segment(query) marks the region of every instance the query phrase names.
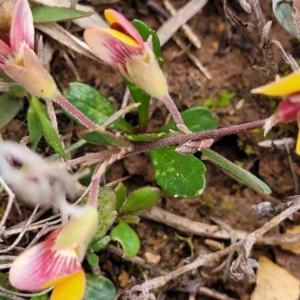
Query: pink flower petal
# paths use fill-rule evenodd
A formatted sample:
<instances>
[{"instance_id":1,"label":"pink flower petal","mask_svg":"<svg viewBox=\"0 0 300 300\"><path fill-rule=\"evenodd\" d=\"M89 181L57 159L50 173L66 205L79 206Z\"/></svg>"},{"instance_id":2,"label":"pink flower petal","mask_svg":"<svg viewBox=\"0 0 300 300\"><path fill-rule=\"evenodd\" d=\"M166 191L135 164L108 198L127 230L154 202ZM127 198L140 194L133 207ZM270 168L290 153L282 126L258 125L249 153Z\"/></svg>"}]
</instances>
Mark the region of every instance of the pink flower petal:
<instances>
[{"instance_id":1,"label":"pink flower petal","mask_svg":"<svg viewBox=\"0 0 300 300\"><path fill-rule=\"evenodd\" d=\"M292 101L288 98L282 101L281 101L278 107L278 115L280 119L280 120L287 121L293 121L297 119L297 115L300 110L300 102L290 102Z\"/></svg>"},{"instance_id":2,"label":"pink flower petal","mask_svg":"<svg viewBox=\"0 0 300 300\"><path fill-rule=\"evenodd\" d=\"M70 249L64 250L53 250L55 241L62 229L58 229L49 236L46 240L23 252L12 264L9 274L9 280L12 285L20 290L31 291L37 291L49 287L64 278L75 273L82 271L81 265L75 250Z\"/></svg>"},{"instance_id":3,"label":"pink flower petal","mask_svg":"<svg viewBox=\"0 0 300 300\"><path fill-rule=\"evenodd\" d=\"M6 63L3 67L3 71L12 79L18 84L22 86L31 94L37 97L48 99L54 99L58 94L57 88L55 83L52 77L46 70L41 63L34 51L25 45L23 45L21 51L23 51L23 64L18 65L17 59L13 59L6 61Z\"/></svg>"},{"instance_id":4,"label":"pink flower petal","mask_svg":"<svg viewBox=\"0 0 300 300\"><path fill-rule=\"evenodd\" d=\"M3 41L0 38L0 70L2 70L2 66L5 62L5 61L9 56L11 54L11 50L9 46Z\"/></svg>"},{"instance_id":5,"label":"pink flower petal","mask_svg":"<svg viewBox=\"0 0 300 300\"><path fill-rule=\"evenodd\" d=\"M90 28L84 31L84 39L95 55L105 62L116 67L120 65L125 68L126 62L127 59L133 56L142 54L144 49L141 47L134 46L126 43L122 40L114 36L108 32L104 29L96 28Z\"/></svg>"},{"instance_id":6,"label":"pink flower petal","mask_svg":"<svg viewBox=\"0 0 300 300\"><path fill-rule=\"evenodd\" d=\"M104 12L104 16L111 26L111 28L117 30L126 34L133 38L139 45L143 45L144 43L142 38L139 33L136 29L123 15L112 9L106 9Z\"/></svg>"},{"instance_id":7,"label":"pink flower petal","mask_svg":"<svg viewBox=\"0 0 300 300\"><path fill-rule=\"evenodd\" d=\"M34 30L33 19L28 0L16 0L12 20L10 32L10 46L13 52L15 53L19 52L20 47L22 43L26 43L32 50L34 46Z\"/></svg>"}]
</instances>

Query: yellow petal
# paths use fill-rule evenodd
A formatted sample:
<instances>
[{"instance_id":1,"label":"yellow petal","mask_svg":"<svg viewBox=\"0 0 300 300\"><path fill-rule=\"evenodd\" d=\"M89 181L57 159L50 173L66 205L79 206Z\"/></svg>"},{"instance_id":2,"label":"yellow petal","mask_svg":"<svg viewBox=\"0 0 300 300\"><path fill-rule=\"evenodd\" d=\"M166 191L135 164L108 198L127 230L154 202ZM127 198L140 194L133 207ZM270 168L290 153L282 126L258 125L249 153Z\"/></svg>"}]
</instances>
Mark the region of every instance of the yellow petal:
<instances>
[{"instance_id":1,"label":"yellow petal","mask_svg":"<svg viewBox=\"0 0 300 300\"><path fill-rule=\"evenodd\" d=\"M57 238L54 246L56 250L66 250L67 254L71 249L75 249L77 253L79 260L82 260L84 256L86 248L88 244L95 232L98 224L98 212L93 206L87 205L81 208L83 209L76 215L72 215L68 222L63 228L59 234Z\"/></svg>"},{"instance_id":2,"label":"yellow petal","mask_svg":"<svg viewBox=\"0 0 300 300\"><path fill-rule=\"evenodd\" d=\"M79 272L67 277L63 280L56 284L51 295L50 300L80 300L83 298L85 291L86 280L84 271Z\"/></svg>"},{"instance_id":3,"label":"yellow petal","mask_svg":"<svg viewBox=\"0 0 300 300\"><path fill-rule=\"evenodd\" d=\"M298 135L296 145L296 151L297 155L300 155L300 128L298 131Z\"/></svg>"},{"instance_id":4,"label":"yellow petal","mask_svg":"<svg viewBox=\"0 0 300 300\"><path fill-rule=\"evenodd\" d=\"M133 46L140 47L140 46L134 39L127 35L119 31L109 28L103 28L100 30L104 31L109 34L113 36L123 42L129 45Z\"/></svg>"},{"instance_id":5,"label":"yellow petal","mask_svg":"<svg viewBox=\"0 0 300 300\"><path fill-rule=\"evenodd\" d=\"M268 84L251 90L252 93L259 93L271 96L280 96L292 94L300 91L300 71L298 71L282 78L277 81Z\"/></svg>"}]
</instances>

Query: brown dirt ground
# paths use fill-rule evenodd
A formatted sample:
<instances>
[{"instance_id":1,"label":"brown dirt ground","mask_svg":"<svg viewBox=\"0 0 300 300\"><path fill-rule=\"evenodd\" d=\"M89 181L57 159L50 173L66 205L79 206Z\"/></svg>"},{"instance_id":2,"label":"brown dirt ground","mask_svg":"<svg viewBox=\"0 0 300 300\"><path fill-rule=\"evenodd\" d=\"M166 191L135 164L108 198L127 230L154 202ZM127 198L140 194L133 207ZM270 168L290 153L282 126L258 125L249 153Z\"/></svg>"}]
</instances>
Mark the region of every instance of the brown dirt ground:
<instances>
[{"instance_id":1,"label":"brown dirt ground","mask_svg":"<svg viewBox=\"0 0 300 300\"><path fill-rule=\"evenodd\" d=\"M162 55L165 60L164 71L168 79L170 92L180 111L192 107L202 105L205 99L216 99L222 90L235 93L235 97L227 108L213 110L220 120L220 127L224 127L265 118L272 114L279 100L251 95L249 91L253 88L265 83L267 79L253 68L253 65L264 66L264 62L258 46L259 40L256 28L249 32L241 28L231 28L225 18L221 1L213 0L192 18L189 24L202 41L202 49L189 48L200 60L212 76L213 80L208 80L176 45L172 40L163 47ZM252 231L261 225L250 205L271 199L238 183L213 165L206 163L207 171L207 186L203 194L195 199L173 198L162 192L162 198L159 206L169 211L192 220L201 221L210 223L209 217L217 217L237 229ZM252 131L222 138L213 145L214 149L232 161L238 161L272 187L272 203L279 203L286 197L294 194L294 186L286 152L282 150L260 148L256 144L263 139L261 131ZM142 258L148 250L162 258L156 267L165 271L172 270L191 255L190 247L177 236L188 237L184 232L176 232L167 226L142 219L141 223L137 226L137 231L142 241L142 247L139 254ZM116 107L120 107L125 87L118 73L111 68L79 56L75 55L74 63L83 82L90 84L112 100ZM131 175L130 179L124 182L130 191L145 185L155 186L154 176L148 153L127 158L112 165L107 175L107 183L126 175ZM111 7L123 12L129 19L136 18L143 20L156 30L160 25L156 13L148 8L145 1L118 1L110 5L96 4L102 1L91 1L100 14L104 8ZM114 256L104 252L101 256L103 268L116 285L120 288L120 274L125 271L136 282L144 280L141 270L136 266L126 263ZM222 272L206 277L206 285L233 297L246 299L250 292L240 291L234 283L223 284L221 280ZM62 88L67 86L68 82L77 80L57 50L52 65L52 72ZM27 134L26 124L24 114L20 113L3 131L6 138L18 140ZM286 50L293 54L295 58L300 58L300 53L295 47L295 41L274 21L272 36L281 41ZM167 120L167 110L158 102L150 122L149 131L155 131ZM296 135L296 124L277 126L270 134L270 138L282 138ZM188 299L188 294L179 292L175 283L165 295L162 291L159 299ZM192 243L196 254L211 251L204 245L203 238L192 236ZM237 4L233 3L234 8L243 20L256 23L254 16L242 13ZM271 10L271 1L261 1L268 19L274 19ZM274 255L270 247L254 249L253 257L257 257L259 253ZM275 51L277 61L282 72L288 69L279 54ZM299 158L293 153L291 154L298 176L299 174ZM200 274L187 274L177 282L183 283ZM178 8L186 4L186 0L175 0L171 2ZM240 109L236 109L236 104L243 99L244 103ZM136 117L130 114L131 122L136 122ZM64 126L66 119L60 118L60 124ZM280 230L292 222L286 221ZM51 42L58 49L62 47L58 44ZM199 295L197 299L210 299ZM161 1L154 2L162 7Z\"/></svg>"}]
</instances>

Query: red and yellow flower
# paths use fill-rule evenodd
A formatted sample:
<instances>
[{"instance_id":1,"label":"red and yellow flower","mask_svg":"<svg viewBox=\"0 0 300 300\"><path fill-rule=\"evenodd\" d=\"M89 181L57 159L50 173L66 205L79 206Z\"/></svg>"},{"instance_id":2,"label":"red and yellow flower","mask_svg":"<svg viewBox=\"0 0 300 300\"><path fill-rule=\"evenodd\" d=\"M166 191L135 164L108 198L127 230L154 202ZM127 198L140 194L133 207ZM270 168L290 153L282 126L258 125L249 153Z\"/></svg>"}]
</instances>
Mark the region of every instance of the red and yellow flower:
<instances>
[{"instance_id":1,"label":"red and yellow flower","mask_svg":"<svg viewBox=\"0 0 300 300\"><path fill-rule=\"evenodd\" d=\"M112 9L107 9L104 13L106 20L110 24L110 28L89 28L84 31L84 39L96 56L105 62L119 69L122 75L152 96L162 100L168 93L167 83L164 75L158 64L152 49L151 41L144 42L138 31L124 16Z\"/></svg>"},{"instance_id":2,"label":"red and yellow flower","mask_svg":"<svg viewBox=\"0 0 300 300\"><path fill-rule=\"evenodd\" d=\"M254 89L250 92L255 93L259 93L270 96L283 96L283 101L281 101L275 114L268 119L265 124L265 135L277 122L284 121L298 121L298 126L300 129L300 70L287 76L283 77L276 81ZM299 128L296 147L296 151L299 156L300 154L300 130Z\"/></svg>"},{"instance_id":3,"label":"red and yellow flower","mask_svg":"<svg viewBox=\"0 0 300 300\"><path fill-rule=\"evenodd\" d=\"M88 244L95 232L98 222L98 212L92 205L86 205L76 212L65 225L51 233L45 241L40 243L25 251L13 262L9 274L9 279L11 284L18 289L32 292L46 289L52 286L54 287L50 300L60 300L64 299L73 300L79 300L83 298L86 284L85 273L81 266L81 261L83 260L86 250Z\"/></svg>"}]
</instances>

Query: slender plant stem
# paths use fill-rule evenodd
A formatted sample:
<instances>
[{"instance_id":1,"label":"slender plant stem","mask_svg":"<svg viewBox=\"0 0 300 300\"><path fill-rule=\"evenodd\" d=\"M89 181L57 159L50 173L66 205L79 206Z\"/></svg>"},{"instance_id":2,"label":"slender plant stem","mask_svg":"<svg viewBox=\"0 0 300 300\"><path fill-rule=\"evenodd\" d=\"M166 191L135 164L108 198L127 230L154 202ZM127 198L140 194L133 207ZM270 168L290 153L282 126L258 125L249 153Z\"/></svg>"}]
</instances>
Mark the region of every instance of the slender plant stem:
<instances>
[{"instance_id":1,"label":"slender plant stem","mask_svg":"<svg viewBox=\"0 0 300 300\"><path fill-rule=\"evenodd\" d=\"M141 153L167 146L180 145L190 141L210 139L214 139L244 131L260 128L265 124L265 120L259 120L257 121L251 122L224 128L195 133L187 134L182 134L178 135L168 138L161 139L149 142L137 142L133 144L129 151L121 157L127 157ZM102 160L116 154L120 152L120 148L113 148L113 149L95 153L68 161L66 164L69 167L76 164L88 162L90 161L95 162L100 159Z\"/></svg>"},{"instance_id":2,"label":"slender plant stem","mask_svg":"<svg viewBox=\"0 0 300 300\"><path fill-rule=\"evenodd\" d=\"M167 108L176 124L179 125L184 125L184 122L178 109L175 104L173 100L168 93L166 96L165 96L161 99Z\"/></svg>"},{"instance_id":3,"label":"slender plant stem","mask_svg":"<svg viewBox=\"0 0 300 300\"><path fill-rule=\"evenodd\" d=\"M95 129L96 127L96 125L91 121L81 112L75 107L65 98L60 94L53 100L55 102L63 108L70 114L76 118L79 122L87 128L90 129Z\"/></svg>"}]
</instances>

